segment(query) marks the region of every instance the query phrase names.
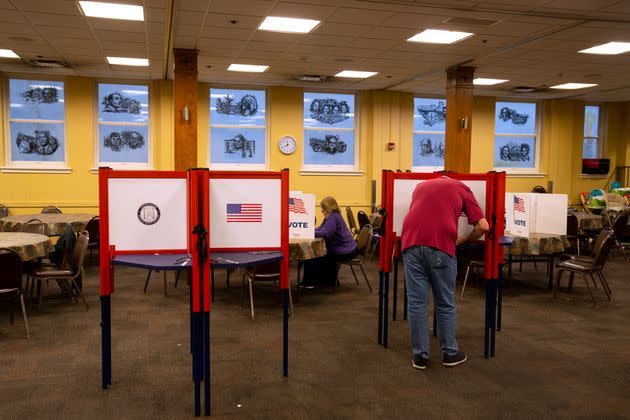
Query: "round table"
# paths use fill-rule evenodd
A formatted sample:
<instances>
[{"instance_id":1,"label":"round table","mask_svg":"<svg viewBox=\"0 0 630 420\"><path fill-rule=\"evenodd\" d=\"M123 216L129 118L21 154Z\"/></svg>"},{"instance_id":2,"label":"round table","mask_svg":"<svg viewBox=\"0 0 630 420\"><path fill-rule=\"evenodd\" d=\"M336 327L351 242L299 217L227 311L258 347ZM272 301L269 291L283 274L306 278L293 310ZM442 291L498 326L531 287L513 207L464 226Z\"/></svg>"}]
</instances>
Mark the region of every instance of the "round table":
<instances>
[{"instance_id":1,"label":"round table","mask_svg":"<svg viewBox=\"0 0 630 420\"><path fill-rule=\"evenodd\" d=\"M55 250L49 237L45 235L16 232L0 232L0 248L8 248L17 252L22 260L25 261L47 256L51 252Z\"/></svg>"},{"instance_id":2,"label":"round table","mask_svg":"<svg viewBox=\"0 0 630 420\"><path fill-rule=\"evenodd\" d=\"M575 212L573 213L569 213L577 217L579 229L584 230L599 230L603 229L604 225L604 219L603 215L595 214L584 212Z\"/></svg>"},{"instance_id":3,"label":"round table","mask_svg":"<svg viewBox=\"0 0 630 420\"><path fill-rule=\"evenodd\" d=\"M17 232L21 231L24 224L30 220L37 219L43 222L45 227L45 234L49 236L60 236L69 223L72 227L76 234L83 230L90 219L95 216L91 214L69 213L41 213L39 214L19 215L3 217L0 221L0 231L11 232Z\"/></svg>"},{"instance_id":4,"label":"round table","mask_svg":"<svg viewBox=\"0 0 630 420\"><path fill-rule=\"evenodd\" d=\"M513 242L510 246L505 248L508 253L515 255L521 254L528 255L550 255L564 252L565 248L569 248L570 244L567 239L566 235L531 233L529 237L521 237L509 235L509 232L506 232L506 236L511 236Z\"/></svg>"},{"instance_id":5,"label":"round table","mask_svg":"<svg viewBox=\"0 0 630 420\"><path fill-rule=\"evenodd\" d=\"M327 251L325 242L323 238L289 238L289 257L291 261L301 261L321 257L326 255Z\"/></svg>"}]
</instances>

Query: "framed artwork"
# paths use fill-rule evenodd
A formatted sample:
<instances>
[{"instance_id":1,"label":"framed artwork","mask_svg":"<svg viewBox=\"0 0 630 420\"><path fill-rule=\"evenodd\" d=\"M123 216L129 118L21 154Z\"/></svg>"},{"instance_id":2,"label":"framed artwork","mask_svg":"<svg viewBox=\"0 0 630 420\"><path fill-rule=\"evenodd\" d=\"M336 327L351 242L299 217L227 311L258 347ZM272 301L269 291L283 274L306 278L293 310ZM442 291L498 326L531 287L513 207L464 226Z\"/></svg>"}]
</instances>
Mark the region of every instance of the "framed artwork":
<instances>
[{"instance_id":1,"label":"framed artwork","mask_svg":"<svg viewBox=\"0 0 630 420\"><path fill-rule=\"evenodd\" d=\"M538 146L537 104L521 102L496 102L495 111L494 167L500 169L523 169L531 172L538 168L538 158L537 154Z\"/></svg>"},{"instance_id":2,"label":"framed artwork","mask_svg":"<svg viewBox=\"0 0 630 420\"><path fill-rule=\"evenodd\" d=\"M444 169L445 138L446 122L446 98L414 98L413 131L412 170L415 172L432 172Z\"/></svg>"},{"instance_id":3,"label":"framed artwork","mask_svg":"<svg viewBox=\"0 0 630 420\"><path fill-rule=\"evenodd\" d=\"M96 150L96 166L110 166L115 168L136 169L145 169L151 167L151 158L149 89L148 85L113 84L99 83L97 99L98 112L96 136L97 145Z\"/></svg>"},{"instance_id":4,"label":"framed artwork","mask_svg":"<svg viewBox=\"0 0 630 420\"><path fill-rule=\"evenodd\" d=\"M304 134L303 157L303 169L318 171L351 171L356 170L357 162L356 134L355 126L356 122L355 94L347 94L310 92L304 92L304 115L303 122Z\"/></svg>"},{"instance_id":5,"label":"framed artwork","mask_svg":"<svg viewBox=\"0 0 630 420\"><path fill-rule=\"evenodd\" d=\"M5 153L7 169L13 168L23 170L67 170L67 157L65 141L65 105L64 82L20 79L8 79L8 109L5 113L8 118L5 137Z\"/></svg>"},{"instance_id":6,"label":"framed artwork","mask_svg":"<svg viewBox=\"0 0 630 420\"><path fill-rule=\"evenodd\" d=\"M245 169L266 169L267 163L266 114L266 90L218 89L210 88L210 125L209 130L210 136L209 155L208 160L211 168L240 170Z\"/></svg>"}]
</instances>

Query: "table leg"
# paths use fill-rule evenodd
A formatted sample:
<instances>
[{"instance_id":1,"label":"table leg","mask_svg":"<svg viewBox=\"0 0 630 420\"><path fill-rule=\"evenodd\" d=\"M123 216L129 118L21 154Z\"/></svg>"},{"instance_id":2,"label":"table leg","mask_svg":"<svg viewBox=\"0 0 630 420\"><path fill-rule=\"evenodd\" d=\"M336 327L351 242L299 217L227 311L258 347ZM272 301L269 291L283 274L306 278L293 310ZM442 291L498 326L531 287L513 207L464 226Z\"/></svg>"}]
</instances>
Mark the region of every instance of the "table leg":
<instances>
[{"instance_id":1,"label":"table leg","mask_svg":"<svg viewBox=\"0 0 630 420\"><path fill-rule=\"evenodd\" d=\"M553 289L553 271L554 255L550 253L548 261L548 289L551 290Z\"/></svg>"},{"instance_id":2,"label":"table leg","mask_svg":"<svg viewBox=\"0 0 630 420\"><path fill-rule=\"evenodd\" d=\"M384 278L383 271L379 271L379 278L378 301L378 326L377 341L379 345L382 344L382 328L383 324L382 320L383 312L383 286Z\"/></svg>"},{"instance_id":3,"label":"table leg","mask_svg":"<svg viewBox=\"0 0 630 420\"><path fill-rule=\"evenodd\" d=\"M301 272L303 264L303 260L298 260L297 263L297 276L296 297L296 302L299 303L301 290L300 291L301 277Z\"/></svg>"},{"instance_id":4,"label":"table leg","mask_svg":"<svg viewBox=\"0 0 630 420\"><path fill-rule=\"evenodd\" d=\"M396 321L397 313L397 298L398 276L398 259L396 256L393 260L393 266L394 270L393 279L393 290L392 313L392 321Z\"/></svg>"},{"instance_id":5,"label":"table leg","mask_svg":"<svg viewBox=\"0 0 630 420\"><path fill-rule=\"evenodd\" d=\"M167 298L167 270L163 270L163 274L164 288L164 297Z\"/></svg>"}]
</instances>

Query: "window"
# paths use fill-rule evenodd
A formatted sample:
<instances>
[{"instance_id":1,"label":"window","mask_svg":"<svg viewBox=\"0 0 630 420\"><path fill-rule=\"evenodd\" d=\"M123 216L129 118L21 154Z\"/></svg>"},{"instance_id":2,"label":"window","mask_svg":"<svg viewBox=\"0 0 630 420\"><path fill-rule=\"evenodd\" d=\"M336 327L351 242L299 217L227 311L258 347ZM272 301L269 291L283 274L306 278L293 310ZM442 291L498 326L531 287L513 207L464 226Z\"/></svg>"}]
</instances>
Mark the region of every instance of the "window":
<instances>
[{"instance_id":1,"label":"window","mask_svg":"<svg viewBox=\"0 0 630 420\"><path fill-rule=\"evenodd\" d=\"M266 92L262 90L210 89L210 133L209 164L212 169L266 169L267 156L266 137Z\"/></svg>"},{"instance_id":2,"label":"window","mask_svg":"<svg viewBox=\"0 0 630 420\"><path fill-rule=\"evenodd\" d=\"M357 149L355 145L355 118L355 94L314 93L304 92L304 134L303 169L309 171L355 171L357 166Z\"/></svg>"},{"instance_id":3,"label":"window","mask_svg":"<svg viewBox=\"0 0 630 420\"><path fill-rule=\"evenodd\" d=\"M531 172L538 169L537 103L509 102L496 102L495 115L494 167L501 169L518 169Z\"/></svg>"},{"instance_id":4,"label":"window","mask_svg":"<svg viewBox=\"0 0 630 420\"><path fill-rule=\"evenodd\" d=\"M98 83L98 107L96 160L98 166L110 166L114 168L147 168L151 166L151 149L149 127L150 110L149 105L149 90L148 85L109 84Z\"/></svg>"},{"instance_id":5,"label":"window","mask_svg":"<svg viewBox=\"0 0 630 420\"><path fill-rule=\"evenodd\" d=\"M8 88L9 96L9 103L8 120L5 145L6 163L9 168L41 170L52 169L67 169L66 162L65 131L64 82L58 81L49 81L14 79L10 79Z\"/></svg>"},{"instance_id":6,"label":"window","mask_svg":"<svg viewBox=\"0 0 630 420\"><path fill-rule=\"evenodd\" d=\"M415 172L432 172L444 169L446 113L446 99L414 98L413 138L412 169Z\"/></svg>"},{"instance_id":7,"label":"window","mask_svg":"<svg viewBox=\"0 0 630 420\"><path fill-rule=\"evenodd\" d=\"M600 139L600 106L588 105L584 109L584 126L583 149L583 159L596 159L600 158L602 154L601 151L602 147Z\"/></svg>"}]
</instances>

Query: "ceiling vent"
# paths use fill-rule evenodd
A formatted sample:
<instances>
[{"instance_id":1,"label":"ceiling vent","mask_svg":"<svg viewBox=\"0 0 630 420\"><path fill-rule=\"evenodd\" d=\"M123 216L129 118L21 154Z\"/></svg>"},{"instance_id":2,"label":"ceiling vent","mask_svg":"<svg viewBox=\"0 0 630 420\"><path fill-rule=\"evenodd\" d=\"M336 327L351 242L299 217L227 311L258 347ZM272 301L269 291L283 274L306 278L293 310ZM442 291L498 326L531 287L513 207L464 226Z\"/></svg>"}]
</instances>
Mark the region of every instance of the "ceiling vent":
<instances>
[{"instance_id":1,"label":"ceiling vent","mask_svg":"<svg viewBox=\"0 0 630 420\"><path fill-rule=\"evenodd\" d=\"M29 64L36 67L49 68L67 68L69 67L68 63L59 60L47 59L32 59L27 61Z\"/></svg>"},{"instance_id":2,"label":"ceiling vent","mask_svg":"<svg viewBox=\"0 0 630 420\"><path fill-rule=\"evenodd\" d=\"M447 23L452 25L463 26L490 27L503 21L500 20L492 19L480 19L460 16L458 17L451 17L443 21L443 23Z\"/></svg>"},{"instance_id":3,"label":"ceiling vent","mask_svg":"<svg viewBox=\"0 0 630 420\"><path fill-rule=\"evenodd\" d=\"M328 80L332 77L331 76L323 75L312 75L302 74L304 75L299 75L294 78L301 81L310 82L323 82Z\"/></svg>"}]
</instances>

